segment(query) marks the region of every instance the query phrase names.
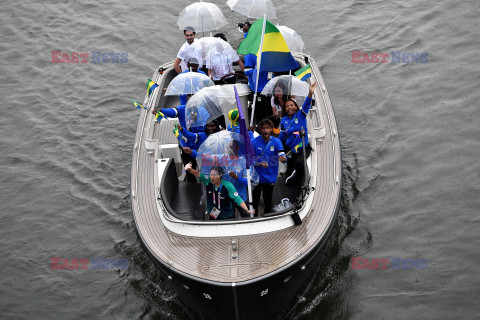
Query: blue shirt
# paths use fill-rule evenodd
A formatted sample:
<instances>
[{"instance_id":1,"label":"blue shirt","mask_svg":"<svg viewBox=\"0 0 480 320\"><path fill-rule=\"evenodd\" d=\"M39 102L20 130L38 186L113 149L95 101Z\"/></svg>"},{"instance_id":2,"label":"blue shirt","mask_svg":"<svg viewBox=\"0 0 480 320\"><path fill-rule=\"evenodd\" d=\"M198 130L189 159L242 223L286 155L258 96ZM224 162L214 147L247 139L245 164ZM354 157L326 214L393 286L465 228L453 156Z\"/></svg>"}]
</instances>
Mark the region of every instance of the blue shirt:
<instances>
[{"instance_id":1,"label":"blue shirt","mask_svg":"<svg viewBox=\"0 0 480 320\"><path fill-rule=\"evenodd\" d=\"M256 170L259 176L259 182L262 183L272 184L276 182L278 173L278 169L279 153L283 153L284 149L281 141L277 138L271 136L267 142L265 142L261 135L252 140L253 147L255 151L256 157L256 164L264 161L268 163L268 167L266 168L256 165Z\"/></svg>"},{"instance_id":2,"label":"blue shirt","mask_svg":"<svg viewBox=\"0 0 480 320\"><path fill-rule=\"evenodd\" d=\"M256 81L257 73L256 64L257 60L257 56L253 54L247 54L245 57L245 69L249 68L253 68L250 70L245 70L245 74L248 78L248 82L251 90L255 92ZM268 81L268 72L262 70L259 74L259 80L258 85L257 92L261 92L267 83Z\"/></svg>"},{"instance_id":3,"label":"blue shirt","mask_svg":"<svg viewBox=\"0 0 480 320\"><path fill-rule=\"evenodd\" d=\"M166 118L173 118L177 117L182 128L186 128L185 111L185 105L181 105L175 108L168 108L160 109ZM199 144L193 143L188 141L188 138L183 135L180 132L178 138L181 147L188 147L193 150L198 150ZM206 127L192 127L191 132L195 133L204 131Z\"/></svg>"},{"instance_id":4,"label":"blue shirt","mask_svg":"<svg viewBox=\"0 0 480 320\"><path fill-rule=\"evenodd\" d=\"M311 106L312 98L307 97L300 111L298 111L292 116L287 115L281 118L281 130L279 138L286 147L288 149L293 151L291 152L297 153L293 148L297 146L302 140L299 134L302 127L305 132L305 146L309 145L308 138L307 122L306 118Z\"/></svg>"},{"instance_id":5,"label":"blue shirt","mask_svg":"<svg viewBox=\"0 0 480 320\"><path fill-rule=\"evenodd\" d=\"M207 139L208 135L204 132L193 133L189 131L182 127L182 129L179 133L179 137L178 135L179 140L181 139L185 142L185 146L186 146L193 150L198 151L199 146ZM195 158L196 158L197 153L195 151ZM192 152L192 156L194 156L193 154Z\"/></svg>"},{"instance_id":6,"label":"blue shirt","mask_svg":"<svg viewBox=\"0 0 480 320\"><path fill-rule=\"evenodd\" d=\"M247 192L247 188L248 182L247 177L246 162L244 157L240 157L237 159L229 158L229 167L228 169L236 173L238 177L238 179L231 178L227 171L223 177L223 179L232 183L241 198L246 203L248 199Z\"/></svg>"},{"instance_id":7,"label":"blue shirt","mask_svg":"<svg viewBox=\"0 0 480 320\"><path fill-rule=\"evenodd\" d=\"M238 125L234 126L231 123L227 125L227 130L231 132L233 132L240 133L240 129Z\"/></svg>"}]
</instances>

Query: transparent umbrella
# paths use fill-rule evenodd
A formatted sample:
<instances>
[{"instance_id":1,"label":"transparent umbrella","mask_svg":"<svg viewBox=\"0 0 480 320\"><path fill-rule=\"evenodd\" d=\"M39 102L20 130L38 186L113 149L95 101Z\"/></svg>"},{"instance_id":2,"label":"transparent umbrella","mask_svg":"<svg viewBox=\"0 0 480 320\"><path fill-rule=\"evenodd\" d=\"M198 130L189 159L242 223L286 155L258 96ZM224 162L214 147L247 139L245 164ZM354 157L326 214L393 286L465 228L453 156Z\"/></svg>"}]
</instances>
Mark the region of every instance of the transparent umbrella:
<instances>
[{"instance_id":1,"label":"transparent umbrella","mask_svg":"<svg viewBox=\"0 0 480 320\"><path fill-rule=\"evenodd\" d=\"M202 53L203 65L206 66L207 64L207 57L209 53L215 50L220 52L224 52L227 59L234 60L233 58L238 57L235 50L231 46L229 43L220 38L216 37L202 37L195 42L200 45L202 49Z\"/></svg>"},{"instance_id":2,"label":"transparent umbrella","mask_svg":"<svg viewBox=\"0 0 480 320\"><path fill-rule=\"evenodd\" d=\"M197 162L200 168L200 172L203 174L209 174L211 167L220 166L226 174L231 171L236 173L239 176L246 176L246 160L244 154L244 140L242 135L229 131L224 130L210 135L200 147L197 153ZM251 166L251 181L254 185L258 184L259 176Z\"/></svg>"},{"instance_id":3,"label":"transparent umbrella","mask_svg":"<svg viewBox=\"0 0 480 320\"><path fill-rule=\"evenodd\" d=\"M222 105L235 103L235 96L232 97L228 90L225 89L221 86L210 86L202 89L193 95L188 101L186 105L185 112L187 128L193 127L204 126L209 122L223 115L222 109Z\"/></svg>"},{"instance_id":4,"label":"transparent umbrella","mask_svg":"<svg viewBox=\"0 0 480 320\"><path fill-rule=\"evenodd\" d=\"M181 13L177 21L177 24L182 31L185 27L190 26L194 28L196 32L205 32L210 31L217 30L224 26L228 23L218 6L212 3L206 2L196 2L186 7Z\"/></svg>"},{"instance_id":5,"label":"transparent umbrella","mask_svg":"<svg viewBox=\"0 0 480 320\"><path fill-rule=\"evenodd\" d=\"M294 30L288 27L284 26L277 26L277 27L281 33L285 40L291 52L303 52L304 47L304 43L300 35Z\"/></svg>"},{"instance_id":6,"label":"transparent umbrella","mask_svg":"<svg viewBox=\"0 0 480 320\"><path fill-rule=\"evenodd\" d=\"M266 13L268 20L276 19L276 14L275 9L271 1L272 0L228 0L227 4L232 10L241 14L249 18L263 18Z\"/></svg>"},{"instance_id":7,"label":"transparent umbrella","mask_svg":"<svg viewBox=\"0 0 480 320\"><path fill-rule=\"evenodd\" d=\"M275 94L275 90L281 89L283 95L293 95L297 97L304 97L308 96L309 90L309 85L304 81L302 81L295 76L291 75L284 75L275 77L268 82L265 86L261 93L262 94L267 96L271 96Z\"/></svg>"},{"instance_id":8,"label":"transparent umbrella","mask_svg":"<svg viewBox=\"0 0 480 320\"><path fill-rule=\"evenodd\" d=\"M205 87L214 86L214 82L207 76L203 74L195 72L186 72L178 75L171 81L166 91L165 95L174 95L193 94Z\"/></svg>"}]
</instances>

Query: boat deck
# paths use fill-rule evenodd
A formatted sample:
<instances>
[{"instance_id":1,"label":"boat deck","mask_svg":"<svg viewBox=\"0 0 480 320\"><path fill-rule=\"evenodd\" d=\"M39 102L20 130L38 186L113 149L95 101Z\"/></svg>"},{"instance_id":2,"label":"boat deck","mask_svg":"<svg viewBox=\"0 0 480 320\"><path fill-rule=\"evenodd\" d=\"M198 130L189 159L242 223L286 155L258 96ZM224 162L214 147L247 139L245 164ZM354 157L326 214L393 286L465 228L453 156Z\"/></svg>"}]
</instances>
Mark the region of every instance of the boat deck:
<instances>
[{"instance_id":1,"label":"boat deck","mask_svg":"<svg viewBox=\"0 0 480 320\"><path fill-rule=\"evenodd\" d=\"M309 140L314 149L311 156L312 162L317 164L311 168L312 183L315 188L307 202L310 209L302 219L303 223L298 226L292 225L282 230L268 233L245 235L230 237L193 237L174 233L167 228L162 221L157 202L158 190L154 187L158 185L156 157L158 150L145 147L152 141L157 143L166 134L157 126L151 125L153 113L142 110L136 136L132 167L132 206L138 232L148 250L160 260L172 268L191 276L217 282L242 282L262 276L287 265L307 252L327 234L338 208L341 189L341 166L340 145L333 111L325 85L315 62L312 58L307 56L312 68L312 80L319 82L314 95L316 102L309 114L309 132L313 133L315 128L323 127L321 138ZM155 73L153 80L159 82L159 74Z\"/></svg>"}]
</instances>

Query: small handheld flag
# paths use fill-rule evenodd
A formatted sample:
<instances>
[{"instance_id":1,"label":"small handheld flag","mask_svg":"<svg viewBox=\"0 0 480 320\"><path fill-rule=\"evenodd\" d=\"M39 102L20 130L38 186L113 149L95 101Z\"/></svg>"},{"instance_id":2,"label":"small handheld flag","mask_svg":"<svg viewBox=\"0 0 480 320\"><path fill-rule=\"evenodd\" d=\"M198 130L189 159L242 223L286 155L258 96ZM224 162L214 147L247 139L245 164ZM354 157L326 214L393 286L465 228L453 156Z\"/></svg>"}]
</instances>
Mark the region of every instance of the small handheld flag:
<instances>
[{"instance_id":1,"label":"small handheld flag","mask_svg":"<svg viewBox=\"0 0 480 320\"><path fill-rule=\"evenodd\" d=\"M295 76L301 80L304 81L309 78L310 78L312 74L311 73L311 68L310 64L309 64L295 72Z\"/></svg>"},{"instance_id":2,"label":"small handheld flag","mask_svg":"<svg viewBox=\"0 0 480 320\"><path fill-rule=\"evenodd\" d=\"M298 144L287 153L286 156L291 157L290 154L290 152L291 154L293 150L295 152L293 153L298 153L298 149L302 147L303 145L303 143L301 142Z\"/></svg>"},{"instance_id":3,"label":"small handheld flag","mask_svg":"<svg viewBox=\"0 0 480 320\"><path fill-rule=\"evenodd\" d=\"M177 125L175 125L173 130L172 130L176 138L178 138L179 134L179 131Z\"/></svg>"},{"instance_id":4,"label":"small handheld flag","mask_svg":"<svg viewBox=\"0 0 480 320\"><path fill-rule=\"evenodd\" d=\"M146 109L148 108L146 108L140 104L136 102L133 100L131 100L136 108L139 109L143 109L141 108Z\"/></svg>"},{"instance_id":5,"label":"small handheld flag","mask_svg":"<svg viewBox=\"0 0 480 320\"><path fill-rule=\"evenodd\" d=\"M159 110L158 110L155 117L155 120L159 122L164 118L164 114Z\"/></svg>"},{"instance_id":6,"label":"small handheld flag","mask_svg":"<svg viewBox=\"0 0 480 320\"><path fill-rule=\"evenodd\" d=\"M147 89L148 91L148 99L153 92L158 86L159 85L155 83L155 82L150 79L148 79Z\"/></svg>"}]
</instances>

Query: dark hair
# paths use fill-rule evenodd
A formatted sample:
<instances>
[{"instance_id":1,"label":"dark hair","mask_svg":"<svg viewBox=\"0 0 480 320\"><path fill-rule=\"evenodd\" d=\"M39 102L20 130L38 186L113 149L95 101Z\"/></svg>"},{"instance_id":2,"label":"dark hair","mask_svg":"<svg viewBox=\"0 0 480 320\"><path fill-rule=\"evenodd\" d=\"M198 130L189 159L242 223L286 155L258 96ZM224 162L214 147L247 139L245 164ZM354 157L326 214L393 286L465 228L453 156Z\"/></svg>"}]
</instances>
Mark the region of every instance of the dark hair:
<instances>
[{"instance_id":1,"label":"dark hair","mask_svg":"<svg viewBox=\"0 0 480 320\"><path fill-rule=\"evenodd\" d=\"M251 23L247 21L243 24L246 25L251 26Z\"/></svg>"},{"instance_id":2,"label":"dark hair","mask_svg":"<svg viewBox=\"0 0 480 320\"><path fill-rule=\"evenodd\" d=\"M270 119L266 118L264 119L263 119L257 124L257 128L259 129L264 126L266 125L272 128L272 129L274 128L274 124L273 123Z\"/></svg>"},{"instance_id":3,"label":"dark hair","mask_svg":"<svg viewBox=\"0 0 480 320\"><path fill-rule=\"evenodd\" d=\"M227 38L226 38L225 34L221 33L218 33L213 36L215 37L220 38L226 42L227 42Z\"/></svg>"},{"instance_id":4,"label":"dark hair","mask_svg":"<svg viewBox=\"0 0 480 320\"><path fill-rule=\"evenodd\" d=\"M194 32L192 33L195 34L195 29L191 26L186 26L184 30L184 34L186 34L187 30L188 31Z\"/></svg>"},{"instance_id":5,"label":"dark hair","mask_svg":"<svg viewBox=\"0 0 480 320\"><path fill-rule=\"evenodd\" d=\"M217 171L220 177L222 177L224 175L224 171L222 167L219 166L215 166L211 168L210 171L210 172L213 171Z\"/></svg>"},{"instance_id":6,"label":"dark hair","mask_svg":"<svg viewBox=\"0 0 480 320\"><path fill-rule=\"evenodd\" d=\"M286 103L290 101L293 102L297 109L298 112L300 109L295 99L287 99L282 107L282 115L287 115L286 110Z\"/></svg>"},{"instance_id":7,"label":"dark hair","mask_svg":"<svg viewBox=\"0 0 480 320\"><path fill-rule=\"evenodd\" d=\"M275 88L281 88L283 92L282 99L285 102L288 98L288 96L286 94L287 91L285 87L282 83L277 82L274 86L273 91L274 103L278 105L280 105L280 103L279 99L275 94ZM282 113L283 111L283 105L282 107Z\"/></svg>"},{"instance_id":8,"label":"dark hair","mask_svg":"<svg viewBox=\"0 0 480 320\"><path fill-rule=\"evenodd\" d=\"M220 131L220 127L219 123L215 120L213 120L209 122L205 125L205 132L208 136L209 134L207 129L207 125L210 123L213 123L214 124L216 128L214 132L213 133L219 132Z\"/></svg>"}]
</instances>

